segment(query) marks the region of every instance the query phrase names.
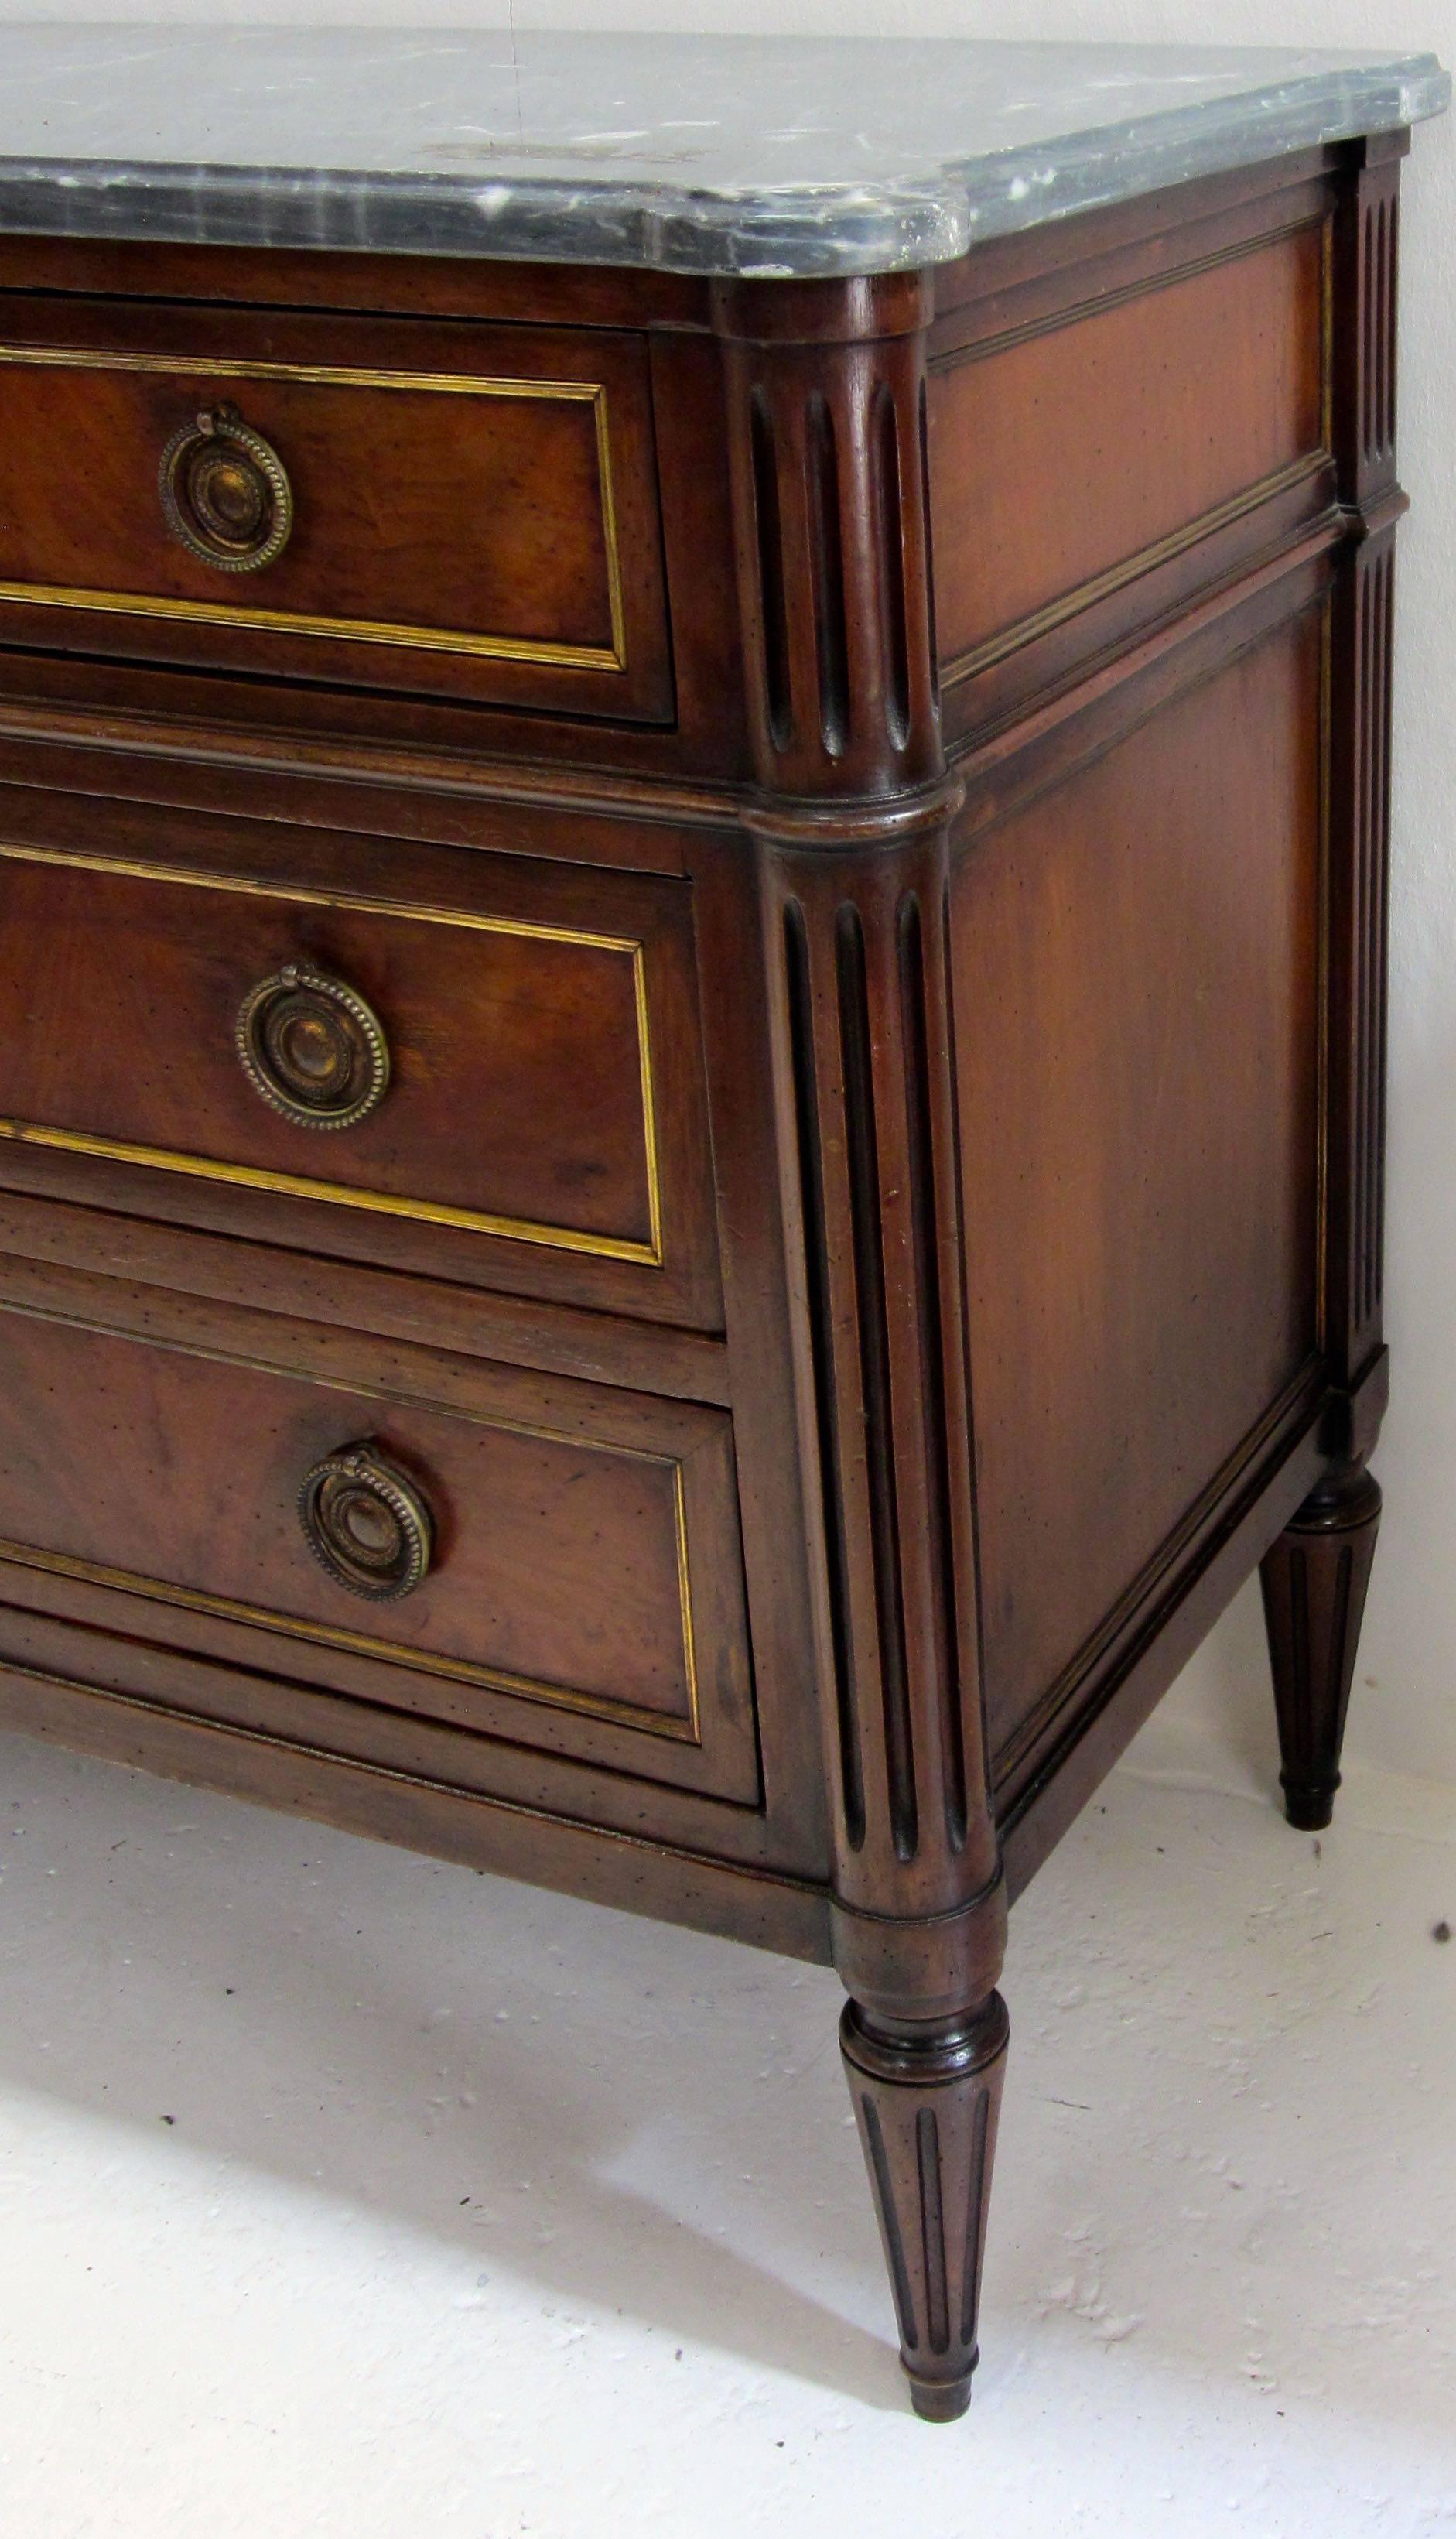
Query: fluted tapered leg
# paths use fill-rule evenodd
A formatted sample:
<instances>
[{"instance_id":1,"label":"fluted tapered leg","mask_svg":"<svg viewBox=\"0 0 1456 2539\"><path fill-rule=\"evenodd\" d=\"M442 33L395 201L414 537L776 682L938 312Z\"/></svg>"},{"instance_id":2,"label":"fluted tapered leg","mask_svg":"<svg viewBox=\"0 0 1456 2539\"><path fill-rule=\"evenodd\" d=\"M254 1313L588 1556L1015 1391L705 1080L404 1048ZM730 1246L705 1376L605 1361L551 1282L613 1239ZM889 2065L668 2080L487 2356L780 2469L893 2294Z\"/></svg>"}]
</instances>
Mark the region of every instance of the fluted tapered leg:
<instances>
[{"instance_id":1,"label":"fluted tapered leg","mask_svg":"<svg viewBox=\"0 0 1456 2539\"><path fill-rule=\"evenodd\" d=\"M1340 1773L1340 1755L1361 1621L1381 1510L1381 1491L1371 1475L1359 1466L1347 1466L1331 1475L1306 1501L1261 1564L1261 1579L1274 1681L1288 1820L1296 1827L1318 1831L1330 1823Z\"/></svg>"},{"instance_id":2,"label":"fluted tapered leg","mask_svg":"<svg viewBox=\"0 0 1456 2539\"><path fill-rule=\"evenodd\" d=\"M998 1993L965 2020L920 2025L881 2021L851 2001L843 2014L840 2035L845 2067L877 2208L899 2326L901 2360L917 2413L931 2421L951 2421L965 2411L977 2358L977 2320L985 2224L1008 2038L1007 2013Z\"/></svg>"}]
</instances>

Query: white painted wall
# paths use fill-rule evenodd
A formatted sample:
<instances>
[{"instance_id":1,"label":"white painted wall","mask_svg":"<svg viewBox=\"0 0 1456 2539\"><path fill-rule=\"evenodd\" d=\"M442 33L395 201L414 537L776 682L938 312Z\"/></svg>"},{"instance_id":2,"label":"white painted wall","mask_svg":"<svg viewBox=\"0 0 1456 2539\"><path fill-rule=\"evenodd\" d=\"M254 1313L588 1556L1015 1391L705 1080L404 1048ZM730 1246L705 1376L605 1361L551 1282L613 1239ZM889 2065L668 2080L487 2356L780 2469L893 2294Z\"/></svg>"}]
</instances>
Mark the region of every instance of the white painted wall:
<instances>
[{"instance_id":1,"label":"white painted wall","mask_svg":"<svg viewBox=\"0 0 1456 2539\"><path fill-rule=\"evenodd\" d=\"M1349 1758L1456 1782L1456 116L1419 130L1404 186L1401 473L1416 508L1403 536L1397 641L1388 1324L1394 1354L1394 1402L1376 1464L1387 1501L1348 1743ZM1189 0L515 0L513 12L499 0L350 0L330 8L284 0L154 0L65 11L50 0L29 11L0 3L0 16L371 21L603 29L639 27L800 34L933 34L1368 46L1436 51L1456 63L1456 0L1223 0L1216 10ZM1162 1714L1173 1732L1269 1769L1272 1745L1256 1589L1249 1589L1195 1661Z\"/></svg>"}]
</instances>

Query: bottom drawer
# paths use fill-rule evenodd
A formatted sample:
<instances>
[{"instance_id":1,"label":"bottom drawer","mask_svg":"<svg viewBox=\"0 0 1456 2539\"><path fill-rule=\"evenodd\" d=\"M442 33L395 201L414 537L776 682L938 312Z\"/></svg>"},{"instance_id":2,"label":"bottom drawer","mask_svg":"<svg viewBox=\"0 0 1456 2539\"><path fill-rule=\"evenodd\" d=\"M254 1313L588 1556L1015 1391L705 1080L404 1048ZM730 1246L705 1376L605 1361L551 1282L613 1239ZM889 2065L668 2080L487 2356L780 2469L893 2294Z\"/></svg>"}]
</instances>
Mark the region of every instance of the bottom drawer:
<instances>
[{"instance_id":1,"label":"bottom drawer","mask_svg":"<svg viewBox=\"0 0 1456 2539\"><path fill-rule=\"evenodd\" d=\"M276 1635L276 1669L296 1681L476 1733L688 1789L753 1801L759 1784L729 1420L723 1411L475 1366L454 1385L474 1395L469 1407L421 1398L405 1352L378 1350L388 1378L374 1385L261 1365L222 1346L79 1326L0 1303L0 1558L47 1575L46 1604L66 1579L153 1600L143 1628L155 1636L157 1604L175 1612L184 1644L205 1647L207 1624Z\"/></svg>"}]
</instances>

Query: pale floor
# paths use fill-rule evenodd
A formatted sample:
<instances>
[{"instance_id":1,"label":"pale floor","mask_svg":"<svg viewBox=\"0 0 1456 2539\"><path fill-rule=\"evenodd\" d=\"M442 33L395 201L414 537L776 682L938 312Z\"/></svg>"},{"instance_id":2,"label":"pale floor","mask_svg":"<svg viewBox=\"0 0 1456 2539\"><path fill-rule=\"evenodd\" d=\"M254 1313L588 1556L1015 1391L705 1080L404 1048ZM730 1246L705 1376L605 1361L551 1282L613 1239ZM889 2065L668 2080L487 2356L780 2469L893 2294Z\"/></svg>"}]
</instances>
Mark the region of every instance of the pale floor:
<instances>
[{"instance_id":1,"label":"pale floor","mask_svg":"<svg viewBox=\"0 0 1456 2539\"><path fill-rule=\"evenodd\" d=\"M901 2399L880 2259L834 2045L833 1976L498 1883L10 1739L0 1739L0 2148L6 2291L0 2363L0 2533L6 2539L145 2533L145 2539L606 2538L660 2531L685 2539L1098 2533L1399 2538L1456 2524L1456 1952L1430 1935L1456 1912L1456 1796L1357 1776L1323 1849L1283 1827L1259 1770L1162 1734L1143 1741L1016 1912L1007 1981L1014 2029L975 2402L960 2428L922 2428Z\"/></svg>"}]
</instances>

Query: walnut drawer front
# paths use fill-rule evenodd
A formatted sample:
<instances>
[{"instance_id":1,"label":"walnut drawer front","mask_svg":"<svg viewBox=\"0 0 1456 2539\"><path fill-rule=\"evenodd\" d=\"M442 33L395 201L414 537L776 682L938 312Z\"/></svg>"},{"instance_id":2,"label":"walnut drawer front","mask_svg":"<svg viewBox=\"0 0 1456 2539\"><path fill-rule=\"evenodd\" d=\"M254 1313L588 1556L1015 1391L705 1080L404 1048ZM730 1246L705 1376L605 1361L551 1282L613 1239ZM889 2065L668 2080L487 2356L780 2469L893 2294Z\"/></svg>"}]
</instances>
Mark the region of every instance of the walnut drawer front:
<instances>
[{"instance_id":1,"label":"walnut drawer front","mask_svg":"<svg viewBox=\"0 0 1456 2539\"><path fill-rule=\"evenodd\" d=\"M439 1403L404 1355L379 1350L380 1384L240 1359L218 1347L65 1324L7 1304L0 1312L0 1559L44 1581L145 1600L110 1625L203 1653L237 1655L284 1679L471 1734L713 1795L754 1800L758 1776L729 1416L704 1407L475 1366Z\"/></svg>"},{"instance_id":2,"label":"walnut drawer front","mask_svg":"<svg viewBox=\"0 0 1456 2539\"><path fill-rule=\"evenodd\" d=\"M615 720L666 721L673 711L645 347L632 335L160 308L134 313L107 302L43 303L16 298L0 317L0 616L10 640L411 694L540 707Z\"/></svg>"},{"instance_id":3,"label":"walnut drawer front","mask_svg":"<svg viewBox=\"0 0 1456 2539\"><path fill-rule=\"evenodd\" d=\"M0 812L0 1179L45 1155L68 1191L337 1254L712 1326L718 1309L688 887L672 880L283 832L270 827L15 797Z\"/></svg>"}]
</instances>

